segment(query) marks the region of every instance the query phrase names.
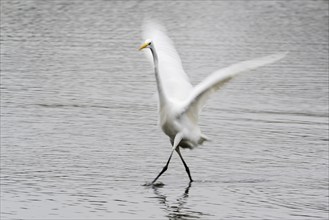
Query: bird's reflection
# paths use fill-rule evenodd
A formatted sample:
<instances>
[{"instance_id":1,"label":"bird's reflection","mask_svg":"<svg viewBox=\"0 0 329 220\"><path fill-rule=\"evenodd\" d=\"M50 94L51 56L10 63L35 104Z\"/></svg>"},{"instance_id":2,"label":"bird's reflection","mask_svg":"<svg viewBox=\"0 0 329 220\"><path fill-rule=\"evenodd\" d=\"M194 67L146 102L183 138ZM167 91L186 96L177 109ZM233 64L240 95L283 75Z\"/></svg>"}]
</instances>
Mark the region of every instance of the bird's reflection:
<instances>
[{"instance_id":1,"label":"bird's reflection","mask_svg":"<svg viewBox=\"0 0 329 220\"><path fill-rule=\"evenodd\" d=\"M194 218L192 219L201 218L204 214L204 213L192 210L188 207L186 207L186 204L189 196L189 192L191 188L192 184L190 182L186 188L184 188L184 193L180 196L179 196L174 204L171 204L174 202L168 201L168 200L166 195L162 192L160 192L162 187L165 185L153 185L152 187L157 199L159 200L160 204L164 206L164 208L168 214L167 217L170 219L179 219Z\"/></svg>"}]
</instances>

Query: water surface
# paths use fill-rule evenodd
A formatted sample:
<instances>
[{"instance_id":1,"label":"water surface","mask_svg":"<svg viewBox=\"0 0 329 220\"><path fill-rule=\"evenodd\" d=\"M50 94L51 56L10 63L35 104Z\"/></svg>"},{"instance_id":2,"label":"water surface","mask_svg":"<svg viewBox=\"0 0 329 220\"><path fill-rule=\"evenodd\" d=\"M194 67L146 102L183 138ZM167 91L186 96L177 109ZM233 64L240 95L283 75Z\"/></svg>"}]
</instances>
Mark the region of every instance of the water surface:
<instances>
[{"instance_id":1,"label":"water surface","mask_svg":"<svg viewBox=\"0 0 329 220\"><path fill-rule=\"evenodd\" d=\"M328 219L328 1L125 1L70 1L6 0L1 2L1 219L220 219ZM167 28L181 56L185 70L195 85L216 69L244 60L277 52L290 51L284 60L240 76L215 95L208 103L201 115L200 127L213 140L192 151L186 150L182 152L195 180L191 185L178 156L174 155L168 171L159 179L164 185L157 187L144 187L144 183L151 181L163 167L170 153L170 142L157 126L157 105L153 95L156 89L151 65L137 49L141 42L141 26L145 16L161 20Z\"/></svg>"}]
</instances>

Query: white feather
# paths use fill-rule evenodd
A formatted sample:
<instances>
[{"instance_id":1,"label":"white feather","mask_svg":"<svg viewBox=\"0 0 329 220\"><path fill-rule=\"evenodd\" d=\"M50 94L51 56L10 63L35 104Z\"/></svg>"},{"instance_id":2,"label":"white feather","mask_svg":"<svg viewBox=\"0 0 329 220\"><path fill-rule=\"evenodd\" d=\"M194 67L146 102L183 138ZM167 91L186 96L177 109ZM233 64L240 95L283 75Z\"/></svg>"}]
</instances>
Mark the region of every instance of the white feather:
<instances>
[{"instance_id":1,"label":"white feather","mask_svg":"<svg viewBox=\"0 0 329 220\"><path fill-rule=\"evenodd\" d=\"M144 38L147 39L140 49L149 48L153 54L148 53L150 60L154 62L155 72L155 76L158 90L159 100L160 125L165 134L168 135L173 146L170 156L166 165L158 175L152 182L152 184L166 171L174 150L178 153L185 167L191 182L193 181L188 168L180 152L179 147L186 148L193 148L203 143L207 138L201 131L198 125L198 116L202 108L210 95L219 89L225 83L238 74L253 69L272 63L281 59L287 54L285 53L276 54L238 63L217 71L209 76L199 84L193 88L186 73L184 72L180 58L174 47L173 43L165 33L165 29L160 25L154 22L148 21L144 26Z\"/></svg>"},{"instance_id":2,"label":"white feather","mask_svg":"<svg viewBox=\"0 0 329 220\"><path fill-rule=\"evenodd\" d=\"M250 60L241 62L222 69L216 71L210 75L200 83L196 86L195 86L187 99L185 104L184 111L193 114L197 118L205 103L211 94L212 94L221 88L224 84L230 80L235 76L239 74L277 61L281 59L286 56L287 52L279 53L271 55Z\"/></svg>"},{"instance_id":3,"label":"white feather","mask_svg":"<svg viewBox=\"0 0 329 220\"><path fill-rule=\"evenodd\" d=\"M144 39L151 39L157 53L158 57L159 63L158 67L162 85L164 88L165 96L172 100L179 101L183 101L189 96L192 89L192 86L187 75L184 71L182 65L181 60L175 48L171 39L166 35L164 27L156 23L151 21L147 21L144 25L143 29L144 29L143 35ZM146 55L151 62L153 62L152 56L148 50Z\"/></svg>"}]
</instances>

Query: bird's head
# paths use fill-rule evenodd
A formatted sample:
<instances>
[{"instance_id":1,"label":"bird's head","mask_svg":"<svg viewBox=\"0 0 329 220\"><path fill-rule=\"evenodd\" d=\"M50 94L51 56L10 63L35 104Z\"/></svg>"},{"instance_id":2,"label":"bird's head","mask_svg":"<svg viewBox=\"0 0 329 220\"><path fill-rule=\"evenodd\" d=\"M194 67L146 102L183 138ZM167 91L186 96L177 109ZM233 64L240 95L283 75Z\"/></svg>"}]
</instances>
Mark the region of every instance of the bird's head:
<instances>
[{"instance_id":1,"label":"bird's head","mask_svg":"<svg viewBox=\"0 0 329 220\"><path fill-rule=\"evenodd\" d=\"M152 40L148 39L140 46L139 50L141 50L145 48L150 48L152 44Z\"/></svg>"}]
</instances>

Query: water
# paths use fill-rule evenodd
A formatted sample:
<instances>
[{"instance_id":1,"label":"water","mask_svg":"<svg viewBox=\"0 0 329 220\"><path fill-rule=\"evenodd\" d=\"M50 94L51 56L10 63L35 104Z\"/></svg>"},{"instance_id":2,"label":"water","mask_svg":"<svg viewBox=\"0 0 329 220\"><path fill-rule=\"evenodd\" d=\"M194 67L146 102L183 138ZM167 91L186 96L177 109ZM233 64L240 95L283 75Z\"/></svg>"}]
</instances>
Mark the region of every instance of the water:
<instances>
[{"instance_id":1,"label":"water","mask_svg":"<svg viewBox=\"0 0 329 220\"><path fill-rule=\"evenodd\" d=\"M1 219L215 219L328 219L328 1L323 1L123 1L46 1L28 0L20 1L6 0L1 2ZM165 24L182 58L185 69L194 85L217 69L236 62L280 51L291 51L284 60L236 78L209 101L201 116L200 127L212 141L197 149L182 152L195 180L189 187L187 176L178 156L174 155L168 171L158 180L164 185L156 187L142 186L154 178L162 168L170 153L169 139L157 127L156 100L152 97L156 90L152 68L138 48L141 43L141 25L145 17L157 18Z\"/></svg>"}]
</instances>

